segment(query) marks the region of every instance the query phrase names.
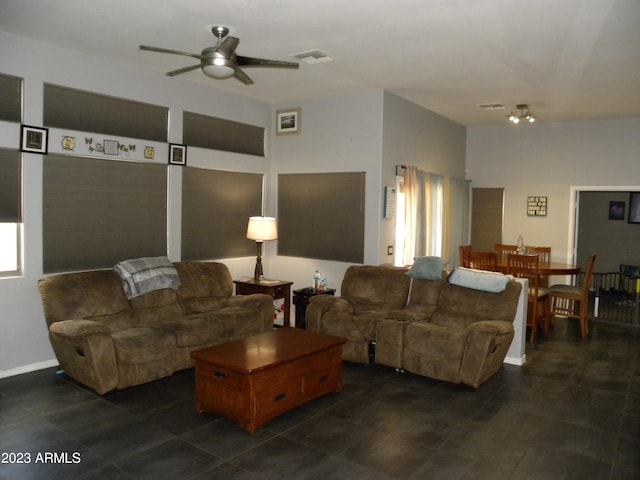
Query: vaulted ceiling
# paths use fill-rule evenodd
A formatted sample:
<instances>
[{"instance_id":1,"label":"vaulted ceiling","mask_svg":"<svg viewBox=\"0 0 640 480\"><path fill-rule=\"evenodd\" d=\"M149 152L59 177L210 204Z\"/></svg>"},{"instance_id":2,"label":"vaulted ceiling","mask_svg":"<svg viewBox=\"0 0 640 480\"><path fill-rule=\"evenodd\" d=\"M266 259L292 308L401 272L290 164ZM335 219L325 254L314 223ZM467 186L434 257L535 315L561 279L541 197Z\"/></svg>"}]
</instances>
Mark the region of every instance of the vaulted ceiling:
<instances>
[{"instance_id":1,"label":"vaulted ceiling","mask_svg":"<svg viewBox=\"0 0 640 480\"><path fill-rule=\"evenodd\" d=\"M389 90L465 126L506 124L506 115L518 104L526 103L541 122L551 122L640 116L640 0L193 0L168 1L146 0L112 0L106 1L70 0L0 0L0 30L105 58L132 63L160 74L199 62L186 56L139 51L138 45L143 44L199 54L201 50L216 43L210 27L220 24L229 27L232 35L240 39L237 54L286 61L299 61L291 55L317 49L334 58L330 62L300 63L300 70L246 69L256 84L247 86L234 79L216 80L207 77L198 69L174 78L178 82L197 82L275 103L286 103L368 87ZM506 109L483 109L485 104L502 104Z\"/></svg>"}]
</instances>

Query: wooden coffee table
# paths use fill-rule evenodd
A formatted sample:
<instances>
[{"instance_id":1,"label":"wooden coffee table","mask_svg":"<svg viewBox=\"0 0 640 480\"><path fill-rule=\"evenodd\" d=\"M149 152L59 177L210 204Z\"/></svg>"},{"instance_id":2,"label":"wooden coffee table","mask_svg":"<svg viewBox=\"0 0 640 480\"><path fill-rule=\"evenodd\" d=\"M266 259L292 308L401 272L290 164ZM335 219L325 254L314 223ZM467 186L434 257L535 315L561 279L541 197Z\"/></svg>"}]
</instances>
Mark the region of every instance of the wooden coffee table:
<instances>
[{"instance_id":1,"label":"wooden coffee table","mask_svg":"<svg viewBox=\"0 0 640 480\"><path fill-rule=\"evenodd\" d=\"M195 361L196 407L199 412L210 412L222 415L236 422L251 434L259 427L271 419L307 401L342 389L342 345L347 341L343 338L300 329L287 327L195 351L190 354Z\"/></svg>"}]
</instances>

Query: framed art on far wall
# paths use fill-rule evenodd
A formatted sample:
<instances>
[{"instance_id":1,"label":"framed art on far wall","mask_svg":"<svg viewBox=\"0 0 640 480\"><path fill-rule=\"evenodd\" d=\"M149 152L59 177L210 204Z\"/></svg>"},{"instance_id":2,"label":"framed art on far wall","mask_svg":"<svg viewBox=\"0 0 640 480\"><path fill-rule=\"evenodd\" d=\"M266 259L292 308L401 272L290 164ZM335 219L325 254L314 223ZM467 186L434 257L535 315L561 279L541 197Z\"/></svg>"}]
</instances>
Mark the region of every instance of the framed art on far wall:
<instances>
[{"instance_id":1,"label":"framed art on far wall","mask_svg":"<svg viewBox=\"0 0 640 480\"><path fill-rule=\"evenodd\" d=\"M301 108L296 109L292 109L279 111L276 114L276 135L300 134Z\"/></svg>"},{"instance_id":2,"label":"framed art on far wall","mask_svg":"<svg viewBox=\"0 0 640 480\"><path fill-rule=\"evenodd\" d=\"M180 144L169 144L169 164L175 165L186 166L187 152L187 146Z\"/></svg>"},{"instance_id":3,"label":"framed art on far wall","mask_svg":"<svg viewBox=\"0 0 640 480\"><path fill-rule=\"evenodd\" d=\"M625 201L609 201L609 220L624 220L625 216Z\"/></svg>"},{"instance_id":4,"label":"framed art on far wall","mask_svg":"<svg viewBox=\"0 0 640 480\"><path fill-rule=\"evenodd\" d=\"M25 125L21 125L21 131L20 150L24 152L46 154L48 150L48 128L34 127Z\"/></svg>"}]
</instances>

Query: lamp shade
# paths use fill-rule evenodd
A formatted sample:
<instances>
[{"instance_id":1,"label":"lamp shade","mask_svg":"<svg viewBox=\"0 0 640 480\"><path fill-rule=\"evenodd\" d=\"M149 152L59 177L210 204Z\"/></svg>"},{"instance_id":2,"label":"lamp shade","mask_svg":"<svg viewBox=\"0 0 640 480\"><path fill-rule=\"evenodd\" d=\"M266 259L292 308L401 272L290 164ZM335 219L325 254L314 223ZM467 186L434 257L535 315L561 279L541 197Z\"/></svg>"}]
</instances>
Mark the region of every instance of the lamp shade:
<instances>
[{"instance_id":1,"label":"lamp shade","mask_svg":"<svg viewBox=\"0 0 640 480\"><path fill-rule=\"evenodd\" d=\"M254 240L259 242L277 239L277 228L276 219L272 217L255 216L250 218L248 224L246 237L249 239Z\"/></svg>"}]
</instances>

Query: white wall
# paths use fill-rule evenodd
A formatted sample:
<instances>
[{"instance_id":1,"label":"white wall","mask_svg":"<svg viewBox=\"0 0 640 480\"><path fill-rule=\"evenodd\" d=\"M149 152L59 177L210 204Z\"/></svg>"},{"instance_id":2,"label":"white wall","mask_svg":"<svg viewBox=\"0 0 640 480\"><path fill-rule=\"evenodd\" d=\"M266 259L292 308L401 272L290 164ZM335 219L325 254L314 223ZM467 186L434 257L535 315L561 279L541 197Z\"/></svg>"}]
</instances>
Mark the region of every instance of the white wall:
<instances>
[{"instance_id":1,"label":"white wall","mask_svg":"<svg viewBox=\"0 0 640 480\"><path fill-rule=\"evenodd\" d=\"M589 186L636 186L640 186L640 169L637 164L640 150L640 118L496 127L483 127L469 128L467 134L467 175L472 181L472 187L505 187L503 243L515 243L519 234L524 235L525 243L532 245L551 245L553 259L557 261L570 261L572 256L573 214L572 187ZM548 213L546 217L527 217L526 212L526 196L548 196Z\"/></svg>"},{"instance_id":2,"label":"white wall","mask_svg":"<svg viewBox=\"0 0 640 480\"><path fill-rule=\"evenodd\" d=\"M294 107L301 107L301 131L300 135L272 136L272 152L269 205L276 206L276 185L278 173L366 172L365 223L365 241L364 264L378 264L380 251L379 232L381 214L380 193L383 91L379 90L361 90L349 94L310 99L292 104L281 104L274 107L274 111ZM294 289L311 286L313 275L316 269L326 275L329 287L339 289L344 272L349 265L348 263L279 256L275 256L275 245L267 245L267 266L264 273L268 276L294 281Z\"/></svg>"}]
</instances>

